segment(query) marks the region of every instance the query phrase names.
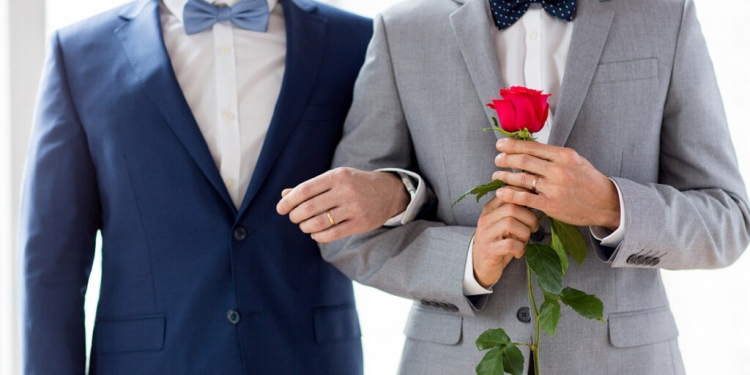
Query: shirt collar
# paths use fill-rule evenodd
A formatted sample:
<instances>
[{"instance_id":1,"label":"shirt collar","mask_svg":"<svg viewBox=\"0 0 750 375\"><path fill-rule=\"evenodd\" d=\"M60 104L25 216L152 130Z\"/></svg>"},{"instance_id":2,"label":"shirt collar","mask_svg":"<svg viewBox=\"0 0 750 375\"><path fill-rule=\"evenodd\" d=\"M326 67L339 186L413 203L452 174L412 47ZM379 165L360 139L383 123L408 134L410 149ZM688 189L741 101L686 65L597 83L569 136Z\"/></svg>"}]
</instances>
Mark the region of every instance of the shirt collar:
<instances>
[{"instance_id":1,"label":"shirt collar","mask_svg":"<svg viewBox=\"0 0 750 375\"><path fill-rule=\"evenodd\" d=\"M178 19L180 23L183 23L183 13L184 7L188 0L162 0L167 9ZM232 7L243 0L203 0L211 4L222 3ZM270 12L273 12L274 8L280 0L267 0Z\"/></svg>"}]
</instances>

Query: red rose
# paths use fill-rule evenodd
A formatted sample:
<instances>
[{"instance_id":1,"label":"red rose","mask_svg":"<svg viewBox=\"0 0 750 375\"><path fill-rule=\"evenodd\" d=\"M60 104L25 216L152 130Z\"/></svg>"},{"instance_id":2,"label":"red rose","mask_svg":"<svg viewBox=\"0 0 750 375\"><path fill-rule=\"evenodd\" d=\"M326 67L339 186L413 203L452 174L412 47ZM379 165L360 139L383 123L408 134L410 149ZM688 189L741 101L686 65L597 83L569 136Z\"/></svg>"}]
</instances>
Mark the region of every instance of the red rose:
<instances>
[{"instance_id":1,"label":"red rose","mask_svg":"<svg viewBox=\"0 0 750 375\"><path fill-rule=\"evenodd\" d=\"M500 94L503 99L490 99L494 102L486 106L496 110L501 127L505 132L516 132L525 129L531 133L539 132L543 127L547 119L549 111L548 99L551 95L542 93L542 91L534 90L519 86L515 86L508 89L501 89Z\"/></svg>"}]
</instances>

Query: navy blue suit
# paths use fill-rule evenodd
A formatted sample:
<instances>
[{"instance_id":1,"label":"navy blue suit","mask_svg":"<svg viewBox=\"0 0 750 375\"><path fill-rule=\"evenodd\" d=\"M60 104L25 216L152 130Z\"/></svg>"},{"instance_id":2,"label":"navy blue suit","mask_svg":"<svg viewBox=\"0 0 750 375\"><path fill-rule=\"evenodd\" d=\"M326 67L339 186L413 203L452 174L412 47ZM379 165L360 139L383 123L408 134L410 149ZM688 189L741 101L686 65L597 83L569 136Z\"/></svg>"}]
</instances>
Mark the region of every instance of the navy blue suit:
<instances>
[{"instance_id":1,"label":"navy blue suit","mask_svg":"<svg viewBox=\"0 0 750 375\"><path fill-rule=\"evenodd\" d=\"M372 32L372 21L308 0L283 0L287 34L287 64L281 92L263 149L240 210L234 207L202 135L179 88L162 40L157 0L140 0L57 32L52 38L42 83L23 190L20 239L25 261L24 374L84 374L85 356L83 301L94 254L96 234L100 229L103 241L102 283L91 356L91 375L198 374L350 375L363 373L360 332L350 280L323 260L313 240L274 210L282 191L328 170L351 101L352 89Z\"/></svg>"}]
</instances>

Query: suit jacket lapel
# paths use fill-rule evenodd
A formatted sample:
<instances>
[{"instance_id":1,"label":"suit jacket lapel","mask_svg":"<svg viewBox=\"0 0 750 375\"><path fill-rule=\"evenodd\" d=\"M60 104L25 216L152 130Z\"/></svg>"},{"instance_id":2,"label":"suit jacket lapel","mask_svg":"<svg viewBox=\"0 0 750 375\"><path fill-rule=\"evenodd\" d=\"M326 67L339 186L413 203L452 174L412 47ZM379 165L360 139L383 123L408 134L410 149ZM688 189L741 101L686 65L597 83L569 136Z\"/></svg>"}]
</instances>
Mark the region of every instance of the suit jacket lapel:
<instances>
[{"instance_id":1,"label":"suit jacket lapel","mask_svg":"<svg viewBox=\"0 0 750 375\"><path fill-rule=\"evenodd\" d=\"M287 140L294 131L305 108L305 104L310 96L320 67L323 59L328 30L327 21L319 15L315 14L316 6L313 2L306 0L287 0L282 2L287 30L287 46L286 69L282 83L282 87L272 120L257 164L240 210L240 216L245 211L259 191L263 183L273 168Z\"/></svg>"},{"instance_id":2,"label":"suit jacket lapel","mask_svg":"<svg viewBox=\"0 0 750 375\"><path fill-rule=\"evenodd\" d=\"M479 101L484 109L486 104L490 102L491 97L498 97L499 89L504 86L495 51L495 45L493 41L494 25L490 21L485 0L466 0L466 3L450 15L450 22L457 40L458 45L466 64L473 83L476 89ZM493 126L492 117L496 116L491 111L485 110L489 124ZM481 124L483 128L488 124Z\"/></svg>"},{"instance_id":3,"label":"suit jacket lapel","mask_svg":"<svg viewBox=\"0 0 750 375\"><path fill-rule=\"evenodd\" d=\"M116 37L122 45L137 78L146 94L152 101L199 168L232 210L235 209L203 136L186 101L173 71L170 60L163 42L158 0L141 0L124 10L120 15L127 23L115 30Z\"/></svg>"},{"instance_id":4,"label":"suit jacket lapel","mask_svg":"<svg viewBox=\"0 0 750 375\"><path fill-rule=\"evenodd\" d=\"M553 122L549 141L551 145L563 146L566 142L580 111L600 59L614 16L614 11L608 7L607 0L585 0L579 2L570 49L568 55L563 81L561 86L557 108Z\"/></svg>"}]
</instances>

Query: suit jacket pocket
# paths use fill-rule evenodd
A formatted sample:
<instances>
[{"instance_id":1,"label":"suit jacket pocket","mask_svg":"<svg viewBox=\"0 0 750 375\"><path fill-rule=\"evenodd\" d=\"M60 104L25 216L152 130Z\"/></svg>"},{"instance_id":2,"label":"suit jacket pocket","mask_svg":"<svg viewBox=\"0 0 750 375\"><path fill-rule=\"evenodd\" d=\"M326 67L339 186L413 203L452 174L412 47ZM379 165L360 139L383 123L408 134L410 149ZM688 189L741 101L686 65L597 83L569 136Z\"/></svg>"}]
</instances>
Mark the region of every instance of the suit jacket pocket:
<instances>
[{"instance_id":1,"label":"suit jacket pocket","mask_svg":"<svg viewBox=\"0 0 750 375\"><path fill-rule=\"evenodd\" d=\"M316 309L313 315L315 337L316 343L320 344L337 341L351 339L357 339L361 336L361 332L356 308L352 305L344 305L340 306L335 306Z\"/></svg>"},{"instance_id":2,"label":"suit jacket pocket","mask_svg":"<svg viewBox=\"0 0 750 375\"><path fill-rule=\"evenodd\" d=\"M405 336L410 339L429 342L446 345L456 345L460 341L462 330L463 317L459 315L455 315L436 311L431 311L425 308L413 308L410 312L404 331Z\"/></svg>"},{"instance_id":3,"label":"suit jacket pocket","mask_svg":"<svg viewBox=\"0 0 750 375\"><path fill-rule=\"evenodd\" d=\"M655 57L637 60L617 62L607 63L598 65L592 83L600 83L637 80L653 78L658 77L658 61Z\"/></svg>"},{"instance_id":4,"label":"suit jacket pocket","mask_svg":"<svg viewBox=\"0 0 750 375\"><path fill-rule=\"evenodd\" d=\"M620 348L634 347L644 345L673 340L678 337L678 331L672 314L668 306L659 308L637 311L615 313L609 314L609 328L610 340L613 346Z\"/></svg>"},{"instance_id":5,"label":"suit jacket pocket","mask_svg":"<svg viewBox=\"0 0 750 375\"><path fill-rule=\"evenodd\" d=\"M109 319L98 319L95 324L93 343L94 350L97 354L118 353L149 351L157 351L162 349L164 344L165 330L165 315L149 315L123 318Z\"/></svg>"}]
</instances>

